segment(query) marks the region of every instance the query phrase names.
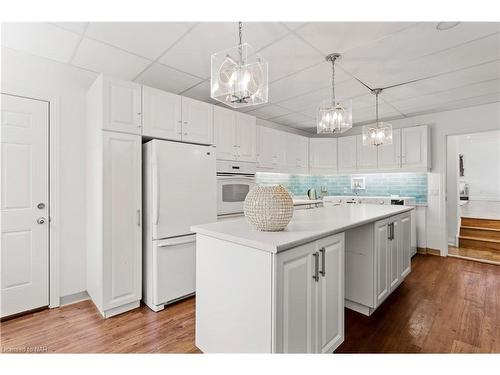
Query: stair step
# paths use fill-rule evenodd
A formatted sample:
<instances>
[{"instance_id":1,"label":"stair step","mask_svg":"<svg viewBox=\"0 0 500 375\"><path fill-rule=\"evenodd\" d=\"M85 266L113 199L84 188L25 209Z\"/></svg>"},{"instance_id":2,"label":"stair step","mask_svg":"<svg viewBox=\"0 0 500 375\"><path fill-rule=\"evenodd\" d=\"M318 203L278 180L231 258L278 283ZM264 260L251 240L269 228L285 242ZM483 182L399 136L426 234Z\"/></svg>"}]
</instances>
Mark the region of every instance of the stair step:
<instances>
[{"instance_id":1,"label":"stair step","mask_svg":"<svg viewBox=\"0 0 500 375\"><path fill-rule=\"evenodd\" d=\"M459 236L459 247L468 249L487 250L496 252L500 252L500 240L485 238L471 237L463 236Z\"/></svg>"},{"instance_id":2,"label":"stair step","mask_svg":"<svg viewBox=\"0 0 500 375\"><path fill-rule=\"evenodd\" d=\"M461 226L470 227L481 228L485 228L496 229L500 230L500 220L482 219L472 218L462 217L461 220Z\"/></svg>"},{"instance_id":3,"label":"stair step","mask_svg":"<svg viewBox=\"0 0 500 375\"><path fill-rule=\"evenodd\" d=\"M500 241L500 229L486 228L475 227L461 226L460 231L460 237L476 238L480 238L498 240Z\"/></svg>"}]
</instances>

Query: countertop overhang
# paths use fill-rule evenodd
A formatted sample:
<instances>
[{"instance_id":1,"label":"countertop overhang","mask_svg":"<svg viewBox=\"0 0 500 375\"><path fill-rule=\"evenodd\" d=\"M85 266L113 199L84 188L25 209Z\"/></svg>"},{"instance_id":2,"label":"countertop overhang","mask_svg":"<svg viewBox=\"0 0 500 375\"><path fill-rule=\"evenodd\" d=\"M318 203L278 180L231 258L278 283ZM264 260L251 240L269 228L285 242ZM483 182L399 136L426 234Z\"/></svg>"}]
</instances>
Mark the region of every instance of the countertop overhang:
<instances>
[{"instance_id":1,"label":"countertop overhang","mask_svg":"<svg viewBox=\"0 0 500 375\"><path fill-rule=\"evenodd\" d=\"M293 218L285 230L278 232L264 232L254 229L247 221L245 217L206 224L192 226L190 231L200 234L273 253L277 253L331 235L362 225L406 212L411 211L414 207L406 206L363 205L347 205L343 206L324 207L315 209L294 211Z\"/></svg>"}]
</instances>

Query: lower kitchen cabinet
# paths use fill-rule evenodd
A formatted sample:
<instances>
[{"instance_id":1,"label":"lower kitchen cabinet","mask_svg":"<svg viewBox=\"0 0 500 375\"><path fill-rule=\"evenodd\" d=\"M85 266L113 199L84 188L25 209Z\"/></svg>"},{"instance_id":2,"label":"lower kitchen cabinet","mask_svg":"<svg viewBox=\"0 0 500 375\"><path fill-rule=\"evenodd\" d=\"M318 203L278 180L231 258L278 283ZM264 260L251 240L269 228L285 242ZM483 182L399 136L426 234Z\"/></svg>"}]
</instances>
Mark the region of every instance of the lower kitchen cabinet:
<instances>
[{"instance_id":1,"label":"lower kitchen cabinet","mask_svg":"<svg viewBox=\"0 0 500 375\"><path fill-rule=\"evenodd\" d=\"M409 211L383 220L347 231L346 236L346 285L345 293L346 307L370 316L376 308L398 287L411 270L411 215Z\"/></svg>"},{"instance_id":2,"label":"lower kitchen cabinet","mask_svg":"<svg viewBox=\"0 0 500 375\"><path fill-rule=\"evenodd\" d=\"M196 265L197 300L196 321L196 344L203 352L284 353L332 353L344 340L344 233L329 236L279 253L269 253L211 237L197 234Z\"/></svg>"}]
</instances>

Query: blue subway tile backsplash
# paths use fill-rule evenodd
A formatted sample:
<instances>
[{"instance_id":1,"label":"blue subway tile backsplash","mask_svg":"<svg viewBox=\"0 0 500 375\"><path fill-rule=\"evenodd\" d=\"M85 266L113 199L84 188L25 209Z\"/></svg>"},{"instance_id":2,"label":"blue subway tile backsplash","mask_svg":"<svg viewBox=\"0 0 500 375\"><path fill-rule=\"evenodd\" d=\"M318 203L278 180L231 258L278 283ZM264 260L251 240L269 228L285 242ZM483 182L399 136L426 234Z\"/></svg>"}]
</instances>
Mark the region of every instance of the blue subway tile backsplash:
<instances>
[{"instance_id":1,"label":"blue subway tile backsplash","mask_svg":"<svg viewBox=\"0 0 500 375\"><path fill-rule=\"evenodd\" d=\"M427 204L427 173L388 173L366 174L340 175L327 175L323 176L315 175L300 175L276 173L258 172L256 175L256 182L263 185L272 184L280 184L287 188L293 196L306 195L308 189L313 188L317 191L318 195L353 195L351 188L351 177L365 177L366 188L357 193L361 196L384 196L395 195L400 196L415 197L417 204ZM326 187L327 193L321 193L321 187Z\"/></svg>"}]
</instances>

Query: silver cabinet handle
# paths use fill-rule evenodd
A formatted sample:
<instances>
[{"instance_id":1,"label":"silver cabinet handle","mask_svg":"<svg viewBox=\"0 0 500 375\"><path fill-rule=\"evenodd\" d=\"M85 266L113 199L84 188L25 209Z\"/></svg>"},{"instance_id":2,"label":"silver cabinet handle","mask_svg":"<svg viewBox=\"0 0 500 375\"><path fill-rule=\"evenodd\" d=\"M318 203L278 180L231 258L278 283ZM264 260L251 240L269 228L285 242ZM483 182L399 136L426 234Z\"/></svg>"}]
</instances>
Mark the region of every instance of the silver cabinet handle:
<instances>
[{"instance_id":1,"label":"silver cabinet handle","mask_svg":"<svg viewBox=\"0 0 500 375\"><path fill-rule=\"evenodd\" d=\"M40 210L45 208L45 203L41 202L37 204L37 208L40 209Z\"/></svg>"},{"instance_id":2,"label":"silver cabinet handle","mask_svg":"<svg viewBox=\"0 0 500 375\"><path fill-rule=\"evenodd\" d=\"M319 254L320 253L316 252L313 254L315 265L315 269L313 277L313 279L317 282L319 281L319 277L318 273L319 269Z\"/></svg>"},{"instance_id":3,"label":"silver cabinet handle","mask_svg":"<svg viewBox=\"0 0 500 375\"><path fill-rule=\"evenodd\" d=\"M388 233L387 235L387 239L390 240L391 240L391 224L393 223L388 223L390 224L387 224Z\"/></svg>"},{"instance_id":4,"label":"silver cabinet handle","mask_svg":"<svg viewBox=\"0 0 500 375\"><path fill-rule=\"evenodd\" d=\"M39 225L40 223L40 225L45 223L46 221L47 220L43 217L40 217L36 220Z\"/></svg>"},{"instance_id":5,"label":"silver cabinet handle","mask_svg":"<svg viewBox=\"0 0 500 375\"><path fill-rule=\"evenodd\" d=\"M140 226L141 226L141 210L139 209L137 209L137 225Z\"/></svg>"},{"instance_id":6,"label":"silver cabinet handle","mask_svg":"<svg viewBox=\"0 0 500 375\"><path fill-rule=\"evenodd\" d=\"M325 266L326 254L325 247L322 247L319 251L321 254L321 269L320 273L324 278L326 274L326 264Z\"/></svg>"}]
</instances>

